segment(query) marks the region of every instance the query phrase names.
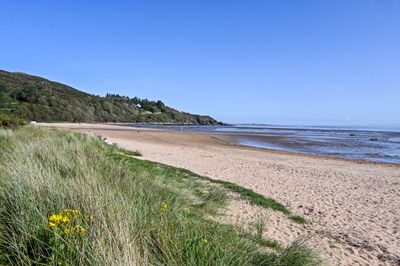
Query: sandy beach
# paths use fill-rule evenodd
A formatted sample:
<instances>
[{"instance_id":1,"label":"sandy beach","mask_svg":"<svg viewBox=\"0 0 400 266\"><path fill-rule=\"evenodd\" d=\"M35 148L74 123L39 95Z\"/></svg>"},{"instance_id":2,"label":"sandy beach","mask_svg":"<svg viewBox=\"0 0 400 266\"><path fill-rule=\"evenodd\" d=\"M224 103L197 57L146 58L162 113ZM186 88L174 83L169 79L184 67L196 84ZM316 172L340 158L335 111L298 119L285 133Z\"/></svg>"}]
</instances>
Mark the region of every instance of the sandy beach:
<instances>
[{"instance_id":1,"label":"sandy beach","mask_svg":"<svg viewBox=\"0 0 400 266\"><path fill-rule=\"evenodd\" d=\"M296 214L304 216L311 223L304 225L295 224L279 213L261 209L251 205L239 198L234 199L220 219L224 222L245 225L249 225L259 217L261 212L265 212L268 222L267 236L286 244L301 236L311 236L308 244L318 249L328 265L400 265L400 165L384 164L265 150L239 146L232 143L232 136L224 134L177 132L102 124L41 124L46 126L68 128L83 132L88 132L105 137L122 148L139 151L143 154L142 158L188 169L196 173L218 179L234 182L268 197L272 197L285 205Z\"/></svg>"}]
</instances>

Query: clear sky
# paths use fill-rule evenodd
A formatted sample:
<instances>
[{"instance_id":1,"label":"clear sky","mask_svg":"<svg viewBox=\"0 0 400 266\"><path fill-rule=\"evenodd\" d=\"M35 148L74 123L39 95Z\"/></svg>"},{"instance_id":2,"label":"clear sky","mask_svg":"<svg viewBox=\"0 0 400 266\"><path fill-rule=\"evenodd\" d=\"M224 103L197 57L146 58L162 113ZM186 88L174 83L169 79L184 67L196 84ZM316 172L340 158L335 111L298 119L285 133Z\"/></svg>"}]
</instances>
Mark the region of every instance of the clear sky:
<instances>
[{"instance_id":1,"label":"clear sky","mask_svg":"<svg viewBox=\"0 0 400 266\"><path fill-rule=\"evenodd\" d=\"M243 122L301 124L355 124L400 123L400 0L320 0L210 1L150 1L30 1L6 0L0 2L0 69L30 73L68 84L90 93L101 95L109 92L163 101L172 107L191 112L211 115L226 122Z\"/></svg>"}]
</instances>

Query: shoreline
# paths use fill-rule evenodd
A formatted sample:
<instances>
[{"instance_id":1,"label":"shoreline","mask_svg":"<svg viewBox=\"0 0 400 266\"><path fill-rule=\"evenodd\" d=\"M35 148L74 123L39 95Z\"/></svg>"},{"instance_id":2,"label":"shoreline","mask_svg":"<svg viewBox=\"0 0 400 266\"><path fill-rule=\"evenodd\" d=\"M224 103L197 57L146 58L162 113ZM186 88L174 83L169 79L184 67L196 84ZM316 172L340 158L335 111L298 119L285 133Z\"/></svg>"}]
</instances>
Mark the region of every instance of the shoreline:
<instances>
[{"instance_id":1,"label":"shoreline","mask_svg":"<svg viewBox=\"0 0 400 266\"><path fill-rule=\"evenodd\" d=\"M322 250L331 265L352 265L356 263L363 265L392 265L390 261L399 260L400 232L398 206L400 206L400 165L304 154L249 147L233 144L226 139L221 139L221 134L182 132L138 128L99 124L40 124L46 126L72 129L79 132L84 132L104 136L121 147L130 150L139 150L143 155L142 159L154 161L177 167L188 169L197 174L234 183L281 202L295 213L304 216L311 223L304 227L287 222L284 218L271 214L268 233L283 243L289 243L300 235L311 234L316 236L309 242L312 246ZM246 205L242 208L232 207L229 212L230 219L234 222L242 217L244 221L249 221L257 215L258 209Z\"/></svg>"},{"instance_id":2,"label":"shoreline","mask_svg":"<svg viewBox=\"0 0 400 266\"><path fill-rule=\"evenodd\" d=\"M229 146L272 153L287 155L292 155L323 159L330 159L351 162L359 164L386 165L400 168L400 163L386 162L363 159L349 158L331 155L315 153L310 153L291 150L292 151L245 145L241 144L234 140L236 138L249 136L266 137L257 133L246 133L224 132L180 131L169 130L161 128L143 127L134 127L132 123L126 124L122 123L38 123L36 124L48 127L60 128L75 129L93 130L95 131L100 129L106 131L144 131L149 132L153 131L158 132L173 133L196 134L200 134L213 137L217 141ZM283 136L276 135L277 139L278 138Z\"/></svg>"},{"instance_id":3,"label":"shoreline","mask_svg":"<svg viewBox=\"0 0 400 266\"><path fill-rule=\"evenodd\" d=\"M308 155L320 157L336 158L354 161L361 163L368 162L381 164L400 165L400 160L395 159L394 157L389 159L385 156L374 157L370 157L369 154L360 155L366 158L361 158L358 156L351 155L344 153L340 153L332 154L315 151L308 151L303 149L308 145L312 145L316 144L321 147L329 147L335 143L333 143L322 145L313 139L307 143L292 142L293 139L301 140L301 138L294 138L290 135L286 135L279 133L242 132L216 131L188 130L181 130L159 127L135 127L134 124L114 124L123 127L129 127L152 130L159 130L169 132L185 132L185 133L217 135L226 142L226 144L238 145L242 147L256 148L263 150L297 154L298 155ZM296 129L296 131L307 131L311 129L304 129L284 127L278 129ZM341 132L367 132L364 130L338 130ZM396 131L391 132L389 131L379 131L381 133L394 134L398 135L400 133ZM255 142L252 144L243 144L243 141ZM332 131L327 129L322 129L322 131ZM202 126L194 125L194 127L200 127ZM143 126L147 124L139 124ZM271 127L271 129L276 129L276 128ZM377 131L370 131L373 132L379 132ZM343 143L339 145L345 145Z\"/></svg>"},{"instance_id":4,"label":"shoreline","mask_svg":"<svg viewBox=\"0 0 400 266\"><path fill-rule=\"evenodd\" d=\"M222 140L226 145L230 145L232 146L258 150L259 151L264 151L274 153L289 155L293 155L324 159L323 158L352 162L360 164L368 164L387 165L396 167L400 167L400 163L383 162L367 160L368 159L358 159L348 158L331 155L317 154L295 151L288 151L276 149L268 148L264 148L251 146L240 144L233 140L226 141ZM234 138L241 135L246 136L250 134L239 134L233 133L234 136L229 136L229 133L219 133L223 135L228 138ZM214 133L210 133L208 134L214 135ZM196 133L198 132L189 132L192 133ZM204 132L199 132L200 134Z\"/></svg>"}]
</instances>

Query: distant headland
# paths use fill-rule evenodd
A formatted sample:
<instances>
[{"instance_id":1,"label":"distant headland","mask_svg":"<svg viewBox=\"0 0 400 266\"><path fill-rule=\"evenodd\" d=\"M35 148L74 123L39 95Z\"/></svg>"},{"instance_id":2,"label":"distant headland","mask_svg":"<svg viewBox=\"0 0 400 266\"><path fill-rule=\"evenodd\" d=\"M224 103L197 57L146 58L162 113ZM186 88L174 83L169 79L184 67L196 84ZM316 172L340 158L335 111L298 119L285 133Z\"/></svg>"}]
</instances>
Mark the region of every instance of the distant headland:
<instances>
[{"instance_id":1,"label":"distant headland","mask_svg":"<svg viewBox=\"0 0 400 266\"><path fill-rule=\"evenodd\" d=\"M114 94L108 94L104 97L90 94L76 89L64 84L48 80L44 78L31 75L19 72L9 72L0 70L0 112L13 114L25 119L33 121L48 122L109 122L132 123L153 123L176 124L213 125L222 123L207 115L200 115L182 112L167 106L161 101L154 101L146 99L141 99L137 97L131 98Z\"/></svg>"}]
</instances>

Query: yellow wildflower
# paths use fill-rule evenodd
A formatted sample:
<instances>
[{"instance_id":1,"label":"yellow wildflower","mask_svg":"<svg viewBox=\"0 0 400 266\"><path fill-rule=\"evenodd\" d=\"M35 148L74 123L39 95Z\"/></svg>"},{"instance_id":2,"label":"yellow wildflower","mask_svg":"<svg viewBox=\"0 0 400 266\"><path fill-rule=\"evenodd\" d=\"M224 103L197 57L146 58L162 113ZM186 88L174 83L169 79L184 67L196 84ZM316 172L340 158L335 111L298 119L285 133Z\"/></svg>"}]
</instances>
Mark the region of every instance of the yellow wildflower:
<instances>
[{"instance_id":1,"label":"yellow wildflower","mask_svg":"<svg viewBox=\"0 0 400 266\"><path fill-rule=\"evenodd\" d=\"M160 207L160 213L165 214L167 212L168 208L168 207L167 203L163 202Z\"/></svg>"},{"instance_id":2,"label":"yellow wildflower","mask_svg":"<svg viewBox=\"0 0 400 266\"><path fill-rule=\"evenodd\" d=\"M50 228L52 228L56 227L56 224L52 222L49 222L48 224Z\"/></svg>"},{"instance_id":3,"label":"yellow wildflower","mask_svg":"<svg viewBox=\"0 0 400 266\"><path fill-rule=\"evenodd\" d=\"M85 233L87 230L85 227L78 225L76 226L72 229L73 232L78 233Z\"/></svg>"},{"instance_id":4,"label":"yellow wildflower","mask_svg":"<svg viewBox=\"0 0 400 266\"><path fill-rule=\"evenodd\" d=\"M58 223L61 221L62 217L63 216L58 214L54 214L49 217L49 221L57 224Z\"/></svg>"},{"instance_id":5,"label":"yellow wildflower","mask_svg":"<svg viewBox=\"0 0 400 266\"><path fill-rule=\"evenodd\" d=\"M82 233L82 234L86 232L87 228L84 227L79 225L79 221L83 219L88 220L86 219L90 219L90 217L86 215L81 215L79 211L78 210L70 209L66 209L56 214L52 214L48 219L48 224L50 228L56 228L56 227L60 228L65 235L71 234Z\"/></svg>"},{"instance_id":6,"label":"yellow wildflower","mask_svg":"<svg viewBox=\"0 0 400 266\"><path fill-rule=\"evenodd\" d=\"M67 216L62 216L61 221L63 223L68 223L70 220L71 219Z\"/></svg>"},{"instance_id":7,"label":"yellow wildflower","mask_svg":"<svg viewBox=\"0 0 400 266\"><path fill-rule=\"evenodd\" d=\"M203 239L203 243L206 244L208 243L208 240L207 239Z\"/></svg>"}]
</instances>

